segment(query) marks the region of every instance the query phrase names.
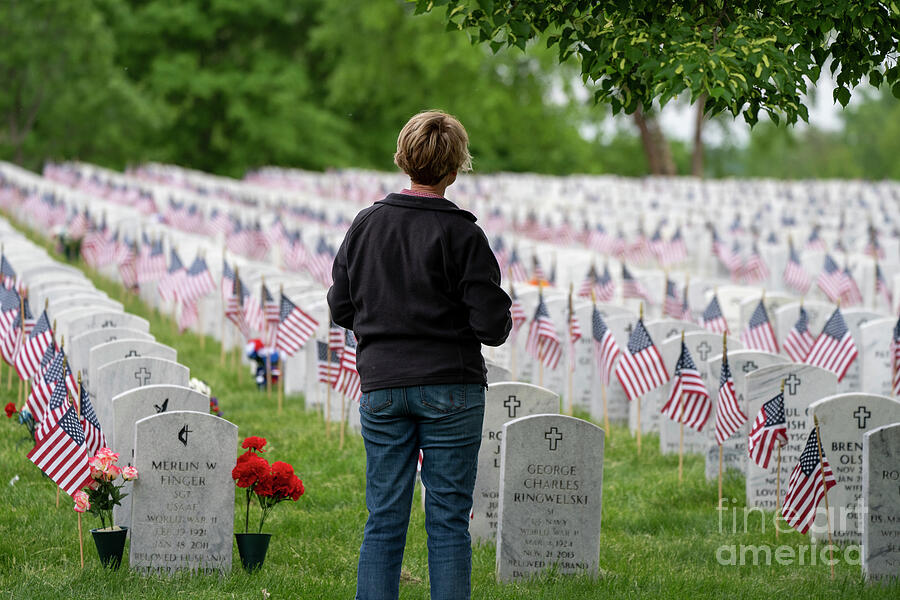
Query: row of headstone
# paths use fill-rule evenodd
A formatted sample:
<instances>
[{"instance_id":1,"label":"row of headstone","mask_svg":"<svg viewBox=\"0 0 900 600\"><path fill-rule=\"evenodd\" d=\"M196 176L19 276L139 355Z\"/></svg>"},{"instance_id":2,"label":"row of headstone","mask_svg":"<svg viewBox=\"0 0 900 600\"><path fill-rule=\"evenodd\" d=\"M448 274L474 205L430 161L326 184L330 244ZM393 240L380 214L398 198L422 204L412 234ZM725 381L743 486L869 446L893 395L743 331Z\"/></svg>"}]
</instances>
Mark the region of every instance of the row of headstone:
<instances>
[{"instance_id":1,"label":"row of headstone","mask_svg":"<svg viewBox=\"0 0 900 600\"><path fill-rule=\"evenodd\" d=\"M123 311L120 303L110 301L78 272L57 263L12 231L3 220L0 233L6 257L18 267L23 282L28 285L34 302L45 302L51 321L56 321L57 340L65 339L65 347L73 372L80 372L110 449L120 454L120 464L136 465L140 475L135 482L125 482L123 503L114 509L114 524L130 528L130 566L142 570L172 572L177 570L228 571L231 566L234 502L234 486L231 476L237 449L237 426L209 413L209 397L189 388L190 370L178 362L175 349L155 342L146 320Z\"/></svg>"}]
</instances>

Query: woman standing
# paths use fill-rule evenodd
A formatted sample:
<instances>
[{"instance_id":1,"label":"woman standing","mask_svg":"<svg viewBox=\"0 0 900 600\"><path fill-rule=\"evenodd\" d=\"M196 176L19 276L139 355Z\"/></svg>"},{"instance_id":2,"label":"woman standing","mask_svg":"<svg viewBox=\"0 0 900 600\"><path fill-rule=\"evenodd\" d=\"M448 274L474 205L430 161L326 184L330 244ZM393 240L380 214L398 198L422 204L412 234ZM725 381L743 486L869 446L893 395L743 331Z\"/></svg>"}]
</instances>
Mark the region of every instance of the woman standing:
<instances>
[{"instance_id":1,"label":"woman standing","mask_svg":"<svg viewBox=\"0 0 900 600\"><path fill-rule=\"evenodd\" d=\"M410 187L387 197L359 213L349 229L335 259L328 300L335 323L354 331L358 340L357 363L362 385L360 413L366 452L366 504L369 512L358 564L357 600L398 599L400 573L414 489L418 451L423 449L422 477L424 489L431 599L436 600L469 599L471 586L471 545L468 529L484 410L486 371L480 345L498 346L505 341L511 328L510 299L500 286L500 270L486 238L473 215L444 198L445 189L455 181L458 171L471 169L467 132L457 119L440 111L427 111L413 116L400 132L394 161L411 179Z\"/></svg>"}]
</instances>

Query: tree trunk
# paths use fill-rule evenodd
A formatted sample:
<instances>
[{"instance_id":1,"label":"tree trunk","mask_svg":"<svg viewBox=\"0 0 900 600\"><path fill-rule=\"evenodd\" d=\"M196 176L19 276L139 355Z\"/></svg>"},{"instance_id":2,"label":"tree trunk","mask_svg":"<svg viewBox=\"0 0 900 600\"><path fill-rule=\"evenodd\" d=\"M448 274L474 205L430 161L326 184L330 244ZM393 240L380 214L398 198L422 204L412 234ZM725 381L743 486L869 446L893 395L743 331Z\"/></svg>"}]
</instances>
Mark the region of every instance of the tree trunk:
<instances>
[{"instance_id":1,"label":"tree trunk","mask_svg":"<svg viewBox=\"0 0 900 600\"><path fill-rule=\"evenodd\" d=\"M639 131L651 174L671 176L677 174L669 145L662 132L657 119L651 115L645 114L639 105L634 114L634 118Z\"/></svg>"},{"instance_id":2,"label":"tree trunk","mask_svg":"<svg viewBox=\"0 0 900 600\"><path fill-rule=\"evenodd\" d=\"M705 120L704 111L707 95L704 93L698 97L696 108L696 113L693 142L692 161L692 174L696 177L703 177L704 173L704 148L702 136L703 125Z\"/></svg>"}]
</instances>

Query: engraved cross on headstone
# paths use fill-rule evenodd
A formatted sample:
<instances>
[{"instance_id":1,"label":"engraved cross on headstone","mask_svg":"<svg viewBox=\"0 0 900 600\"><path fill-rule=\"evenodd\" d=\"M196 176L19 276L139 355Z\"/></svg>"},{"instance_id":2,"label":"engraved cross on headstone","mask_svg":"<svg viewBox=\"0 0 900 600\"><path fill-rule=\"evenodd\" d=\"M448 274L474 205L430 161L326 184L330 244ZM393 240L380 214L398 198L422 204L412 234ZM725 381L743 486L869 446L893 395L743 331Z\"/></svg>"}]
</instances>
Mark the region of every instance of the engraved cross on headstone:
<instances>
[{"instance_id":1,"label":"engraved cross on headstone","mask_svg":"<svg viewBox=\"0 0 900 600\"><path fill-rule=\"evenodd\" d=\"M132 350L127 353L124 358L139 357L139 355L136 351L132 349Z\"/></svg>"},{"instance_id":2,"label":"engraved cross on headstone","mask_svg":"<svg viewBox=\"0 0 900 600\"><path fill-rule=\"evenodd\" d=\"M521 401L519 401L515 395L511 395L504 401L504 405L508 410L508 414L509 418L516 418L517 408L521 405Z\"/></svg>"},{"instance_id":3,"label":"engraved cross on headstone","mask_svg":"<svg viewBox=\"0 0 900 600\"><path fill-rule=\"evenodd\" d=\"M795 395L796 393L797 387L801 382L800 378L796 376L796 373L792 373L785 381L785 387L787 388L790 395Z\"/></svg>"},{"instance_id":4,"label":"engraved cross on headstone","mask_svg":"<svg viewBox=\"0 0 900 600\"><path fill-rule=\"evenodd\" d=\"M187 424L185 424L182 429L178 433L178 440L186 447L188 443L188 434L193 431L189 429Z\"/></svg>"},{"instance_id":5,"label":"engraved cross on headstone","mask_svg":"<svg viewBox=\"0 0 900 600\"><path fill-rule=\"evenodd\" d=\"M111 320L106 320L101 326L101 328L110 328L115 327L115 323Z\"/></svg>"},{"instance_id":6,"label":"engraved cross on headstone","mask_svg":"<svg viewBox=\"0 0 900 600\"><path fill-rule=\"evenodd\" d=\"M705 340L698 347L698 353L702 361L706 361L712 348Z\"/></svg>"},{"instance_id":7,"label":"engraved cross on headstone","mask_svg":"<svg viewBox=\"0 0 900 600\"><path fill-rule=\"evenodd\" d=\"M677 335L679 332L679 330L675 329L673 329L669 331L665 337L668 338Z\"/></svg>"},{"instance_id":8,"label":"engraved cross on headstone","mask_svg":"<svg viewBox=\"0 0 900 600\"><path fill-rule=\"evenodd\" d=\"M633 329L633 324L629 323L625 330L629 337L631 336Z\"/></svg>"},{"instance_id":9,"label":"engraved cross on headstone","mask_svg":"<svg viewBox=\"0 0 900 600\"><path fill-rule=\"evenodd\" d=\"M871 413L863 406L859 406L852 416L856 418L858 422L858 429L865 429L868 418L871 417Z\"/></svg>"},{"instance_id":10,"label":"engraved cross on headstone","mask_svg":"<svg viewBox=\"0 0 900 600\"><path fill-rule=\"evenodd\" d=\"M562 433L558 431L557 427L553 426L545 433L545 437L549 442L549 451L556 451L558 442L563 439Z\"/></svg>"},{"instance_id":11,"label":"engraved cross on headstone","mask_svg":"<svg viewBox=\"0 0 900 600\"><path fill-rule=\"evenodd\" d=\"M745 374L755 370L758 368L756 364L752 360L746 362L743 367L742 370Z\"/></svg>"},{"instance_id":12,"label":"engraved cross on headstone","mask_svg":"<svg viewBox=\"0 0 900 600\"><path fill-rule=\"evenodd\" d=\"M139 382L140 386L146 386L151 376L151 372L147 371L145 367L141 367L134 375Z\"/></svg>"}]
</instances>

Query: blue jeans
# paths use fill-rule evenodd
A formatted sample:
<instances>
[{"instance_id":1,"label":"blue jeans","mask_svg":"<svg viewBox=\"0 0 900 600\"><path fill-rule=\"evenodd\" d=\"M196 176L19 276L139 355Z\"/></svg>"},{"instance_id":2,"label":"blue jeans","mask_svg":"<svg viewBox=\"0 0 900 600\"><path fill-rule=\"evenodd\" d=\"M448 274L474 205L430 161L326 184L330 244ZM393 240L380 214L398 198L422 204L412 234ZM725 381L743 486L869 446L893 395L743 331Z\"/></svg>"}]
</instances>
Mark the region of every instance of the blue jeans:
<instances>
[{"instance_id":1,"label":"blue jeans","mask_svg":"<svg viewBox=\"0 0 900 600\"><path fill-rule=\"evenodd\" d=\"M357 600L396 600L399 594L399 581L414 489L419 448L423 450L422 478L425 489L425 508L431 600L469 600L471 587L471 544L468 528L482 431L485 397L484 387L477 384L442 384L388 389L364 393L360 402L360 416L367 457L366 478L366 503L369 515L365 528L358 566Z\"/></svg>"}]
</instances>

